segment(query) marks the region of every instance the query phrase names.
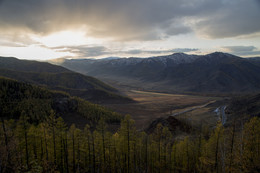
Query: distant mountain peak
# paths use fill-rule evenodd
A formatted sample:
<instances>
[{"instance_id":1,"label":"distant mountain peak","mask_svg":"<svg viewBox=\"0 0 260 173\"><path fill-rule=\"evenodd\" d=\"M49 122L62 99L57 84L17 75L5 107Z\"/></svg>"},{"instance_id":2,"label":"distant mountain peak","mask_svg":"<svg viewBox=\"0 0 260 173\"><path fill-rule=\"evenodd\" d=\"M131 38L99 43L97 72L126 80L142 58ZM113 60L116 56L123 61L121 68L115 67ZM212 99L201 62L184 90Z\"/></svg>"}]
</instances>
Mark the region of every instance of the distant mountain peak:
<instances>
[{"instance_id":1,"label":"distant mountain peak","mask_svg":"<svg viewBox=\"0 0 260 173\"><path fill-rule=\"evenodd\" d=\"M227 56L232 57L238 57L236 56L228 53L222 52L215 52L208 54L205 56L209 55L207 56L221 57Z\"/></svg>"},{"instance_id":2,"label":"distant mountain peak","mask_svg":"<svg viewBox=\"0 0 260 173\"><path fill-rule=\"evenodd\" d=\"M107 57L99 59L100 60L111 60L120 59L120 57Z\"/></svg>"},{"instance_id":3,"label":"distant mountain peak","mask_svg":"<svg viewBox=\"0 0 260 173\"><path fill-rule=\"evenodd\" d=\"M182 55L180 56L189 55L182 52L178 52L176 53L171 54L174 55Z\"/></svg>"}]
</instances>

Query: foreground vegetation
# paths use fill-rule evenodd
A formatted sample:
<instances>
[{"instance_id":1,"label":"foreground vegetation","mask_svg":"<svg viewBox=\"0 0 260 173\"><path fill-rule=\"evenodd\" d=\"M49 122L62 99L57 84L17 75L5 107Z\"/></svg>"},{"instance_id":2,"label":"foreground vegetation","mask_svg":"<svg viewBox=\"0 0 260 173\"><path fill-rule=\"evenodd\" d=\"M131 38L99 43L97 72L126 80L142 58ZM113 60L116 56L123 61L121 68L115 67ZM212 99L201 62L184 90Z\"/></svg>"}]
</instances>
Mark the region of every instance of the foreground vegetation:
<instances>
[{"instance_id":1,"label":"foreground vegetation","mask_svg":"<svg viewBox=\"0 0 260 173\"><path fill-rule=\"evenodd\" d=\"M187 137L178 140L168 128L159 123L150 134L136 130L135 122L128 115L123 119L120 115L97 105L75 97L71 97L67 94L62 92L56 92L27 84L0 77L0 173L9 172L88 172L124 172L128 173L133 172L260 172L260 119L255 117L246 123L235 122L227 128L223 128L221 124L217 124L215 128L211 129L204 127L195 130ZM79 115L85 118L88 123L84 128L78 128L73 124L69 126L64 121L61 117L66 114L71 115ZM121 121L120 128L113 134L108 124L115 123L119 124Z\"/></svg>"},{"instance_id":2,"label":"foreground vegetation","mask_svg":"<svg viewBox=\"0 0 260 173\"><path fill-rule=\"evenodd\" d=\"M219 124L211 132L203 127L196 135L179 140L174 141L171 132L159 123L153 133L148 135L144 132L140 132L136 131L134 123L130 116L126 116L122 122L119 131L113 134L107 129L105 121L101 117L95 130L91 132L89 124L82 131L73 125L68 128L61 117L56 117L52 110L50 115L45 121L38 124L32 124L28 122L28 116L24 114L17 120L2 120L0 131L0 172L260 172L260 119L256 117L252 119L244 125L239 127L235 125L229 129L225 129Z\"/></svg>"}]
</instances>

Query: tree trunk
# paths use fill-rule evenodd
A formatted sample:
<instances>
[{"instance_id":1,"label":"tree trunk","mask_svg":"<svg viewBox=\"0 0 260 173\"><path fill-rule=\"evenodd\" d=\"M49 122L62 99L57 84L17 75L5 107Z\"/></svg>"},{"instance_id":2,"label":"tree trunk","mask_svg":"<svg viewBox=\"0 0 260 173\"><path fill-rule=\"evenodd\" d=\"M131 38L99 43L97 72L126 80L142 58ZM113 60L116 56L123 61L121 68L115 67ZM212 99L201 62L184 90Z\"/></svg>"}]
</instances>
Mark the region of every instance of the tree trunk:
<instances>
[{"instance_id":1,"label":"tree trunk","mask_svg":"<svg viewBox=\"0 0 260 173\"><path fill-rule=\"evenodd\" d=\"M106 173L105 169L106 171L106 160L105 147L105 137L104 132L105 134L104 129L104 127L102 127L102 141L103 155L104 162L103 165L104 170Z\"/></svg>"},{"instance_id":2,"label":"tree trunk","mask_svg":"<svg viewBox=\"0 0 260 173\"><path fill-rule=\"evenodd\" d=\"M92 149L93 153L92 157L93 161L93 172L95 173L96 171L96 166L95 163L96 165L95 160L95 148L94 144L95 146L94 140L94 136L92 132Z\"/></svg>"},{"instance_id":3,"label":"tree trunk","mask_svg":"<svg viewBox=\"0 0 260 173\"><path fill-rule=\"evenodd\" d=\"M148 135L146 135L145 140L145 172L147 173L148 169Z\"/></svg>"},{"instance_id":4,"label":"tree trunk","mask_svg":"<svg viewBox=\"0 0 260 173\"><path fill-rule=\"evenodd\" d=\"M78 140L77 151L77 169L78 171L76 172L80 172L80 158L81 160L80 155L80 146L79 137L78 139L77 142Z\"/></svg>"},{"instance_id":5,"label":"tree trunk","mask_svg":"<svg viewBox=\"0 0 260 173\"><path fill-rule=\"evenodd\" d=\"M26 155L26 160L27 170L29 167L29 158L28 145L28 141L27 128L25 122L25 121L24 119L23 126L25 143Z\"/></svg>"},{"instance_id":6,"label":"tree trunk","mask_svg":"<svg viewBox=\"0 0 260 173\"><path fill-rule=\"evenodd\" d=\"M4 133L5 144L5 148L7 153L7 163L6 167L9 167L10 165L10 155L8 143L8 138L6 130L5 123L3 117L1 117L3 131Z\"/></svg>"},{"instance_id":7,"label":"tree trunk","mask_svg":"<svg viewBox=\"0 0 260 173\"><path fill-rule=\"evenodd\" d=\"M88 158L89 170L91 170L91 150L90 141L90 137L88 133Z\"/></svg>"},{"instance_id":8,"label":"tree trunk","mask_svg":"<svg viewBox=\"0 0 260 173\"><path fill-rule=\"evenodd\" d=\"M44 126L44 137L45 145L46 159L48 162L48 150L47 141L45 128Z\"/></svg>"},{"instance_id":9,"label":"tree trunk","mask_svg":"<svg viewBox=\"0 0 260 173\"><path fill-rule=\"evenodd\" d=\"M55 131L54 127L55 128L53 123L52 130L53 140L53 144L54 154L53 152L54 156L54 163L56 166L56 146L55 135Z\"/></svg>"},{"instance_id":10,"label":"tree trunk","mask_svg":"<svg viewBox=\"0 0 260 173\"><path fill-rule=\"evenodd\" d=\"M68 154L68 145L67 138L67 134L65 134L64 148L65 158L66 168L66 172L69 173L69 167Z\"/></svg>"},{"instance_id":11,"label":"tree trunk","mask_svg":"<svg viewBox=\"0 0 260 173\"><path fill-rule=\"evenodd\" d=\"M129 173L130 167L130 129L129 125L130 127L129 123L129 119L127 122L127 147L128 155L127 159L128 157L127 161L128 165L127 163L127 173Z\"/></svg>"},{"instance_id":12,"label":"tree trunk","mask_svg":"<svg viewBox=\"0 0 260 173\"><path fill-rule=\"evenodd\" d=\"M219 133L218 131L217 138L217 142L215 152L215 169L217 173L218 173L218 155L219 141Z\"/></svg>"},{"instance_id":13,"label":"tree trunk","mask_svg":"<svg viewBox=\"0 0 260 173\"><path fill-rule=\"evenodd\" d=\"M229 169L229 173L233 172L232 171L233 156L233 150L234 144L235 130L235 123L233 124L232 133L231 141L230 150L230 154Z\"/></svg>"},{"instance_id":14,"label":"tree trunk","mask_svg":"<svg viewBox=\"0 0 260 173\"><path fill-rule=\"evenodd\" d=\"M43 159L43 151L44 153L43 148L43 142L41 137L41 141L40 145L41 151L40 149L41 153L40 155L42 161Z\"/></svg>"},{"instance_id":15,"label":"tree trunk","mask_svg":"<svg viewBox=\"0 0 260 173\"><path fill-rule=\"evenodd\" d=\"M73 172L75 173L76 172L76 168L75 157L75 143L74 134L74 130L72 133L72 146L73 160Z\"/></svg>"},{"instance_id":16,"label":"tree trunk","mask_svg":"<svg viewBox=\"0 0 260 173\"><path fill-rule=\"evenodd\" d=\"M62 143L63 139L62 133L61 131L60 144L60 166L61 170L60 168L61 173L63 173L64 166L63 163L64 158L63 157L64 153L63 152L63 141Z\"/></svg>"}]
</instances>

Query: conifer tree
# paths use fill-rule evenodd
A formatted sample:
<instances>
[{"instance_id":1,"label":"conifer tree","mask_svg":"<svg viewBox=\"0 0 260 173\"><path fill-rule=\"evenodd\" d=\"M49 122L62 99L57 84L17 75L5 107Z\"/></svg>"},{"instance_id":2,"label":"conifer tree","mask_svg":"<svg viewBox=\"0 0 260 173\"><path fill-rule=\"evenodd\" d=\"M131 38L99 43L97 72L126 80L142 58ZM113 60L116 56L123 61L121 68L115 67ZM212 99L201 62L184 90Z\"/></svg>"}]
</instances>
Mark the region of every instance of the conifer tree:
<instances>
[{"instance_id":1,"label":"conifer tree","mask_svg":"<svg viewBox=\"0 0 260 173\"><path fill-rule=\"evenodd\" d=\"M20 140L24 142L24 146L23 147L25 151L25 158L26 164L26 168L29 169L29 158L30 160L29 152L28 135L29 126L29 122L28 121L29 117L23 112L22 112L21 116L18 122L18 130L20 133L20 138L21 136Z\"/></svg>"},{"instance_id":2,"label":"conifer tree","mask_svg":"<svg viewBox=\"0 0 260 173\"><path fill-rule=\"evenodd\" d=\"M253 117L249 122L245 124L245 127L243 133L244 133L243 146L242 165L242 170L245 172L259 172L260 170L260 118L256 117Z\"/></svg>"},{"instance_id":3,"label":"conifer tree","mask_svg":"<svg viewBox=\"0 0 260 173\"><path fill-rule=\"evenodd\" d=\"M91 171L91 137L90 126L87 124L86 123L84 130L85 147L85 156L86 154L85 158L87 157L87 159L85 159L85 163L84 165L87 172L88 170L88 172Z\"/></svg>"},{"instance_id":4,"label":"conifer tree","mask_svg":"<svg viewBox=\"0 0 260 173\"><path fill-rule=\"evenodd\" d=\"M47 120L48 125L51 131L52 138L53 150L53 156L54 164L56 165L57 158L56 157L57 154L55 153L57 152L56 149L56 134L57 122L55 114L56 113L52 110L50 115Z\"/></svg>"},{"instance_id":5,"label":"conifer tree","mask_svg":"<svg viewBox=\"0 0 260 173\"><path fill-rule=\"evenodd\" d=\"M105 139L106 125L105 120L102 118L101 118L98 123L97 128L97 130L101 136L102 144L102 157L103 155L102 164L102 168L104 172L106 172L105 170L107 165L106 154L106 146Z\"/></svg>"},{"instance_id":6,"label":"conifer tree","mask_svg":"<svg viewBox=\"0 0 260 173\"><path fill-rule=\"evenodd\" d=\"M75 151L76 152L75 146L76 148L75 144L76 146L75 133L76 129L75 124L72 124L70 127L69 132L70 138L72 142L71 147L72 145L72 160L73 168L73 172L76 172L76 158L75 153L76 155Z\"/></svg>"},{"instance_id":7,"label":"conifer tree","mask_svg":"<svg viewBox=\"0 0 260 173\"><path fill-rule=\"evenodd\" d=\"M201 161L203 165L203 169L204 169L207 171L214 171L219 172L220 154L220 150L221 144L223 141L223 127L221 123L218 123L216 127L210 137L206 144L204 145L202 154Z\"/></svg>"},{"instance_id":8,"label":"conifer tree","mask_svg":"<svg viewBox=\"0 0 260 173\"><path fill-rule=\"evenodd\" d=\"M58 158L59 162L58 161L59 165L59 168L60 172L63 172L65 168L64 166L66 161L64 155L65 157L65 149L64 151L65 146L63 145L65 145L64 141L66 133L67 127L67 126L64 121L61 117L58 117L57 120L57 128L59 139L59 150L57 147L57 151L59 152L58 156L59 154L59 160Z\"/></svg>"},{"instance_id":9,"label":"conifer tree","mask_svg":"<svg viewBox=\"0 0 260 173\"><path fill-rule=\"evenodd\" d=\"M161 123L158 123L156 127L153 134L153 139L155 142L157 147L156 154L157 152L157 157L155 161L155 164L158 172L162 171L161 170L161 164L162 166L161 159L161 153L162 143L162 139L163 127Z\"/></svg>"},{"instance_id":10,"label":"conifer tree","mask_svg":"<svg viewBox=\"0 0 260 173\"><path fill-rule=\"evenodd\" d=\"M136 131L135 127L134 122L130 117L130 115L126 115L124 119L125 120L122 120L119 134L122 139L122 145L125 145L121 148L124 148L123 152L125 157L124 161L127 169L124 171L128 173L132 171L132 165L130 165L132 161L131 156L131 148L134 138L135 133Z\"/></svg>"}]
</instances>

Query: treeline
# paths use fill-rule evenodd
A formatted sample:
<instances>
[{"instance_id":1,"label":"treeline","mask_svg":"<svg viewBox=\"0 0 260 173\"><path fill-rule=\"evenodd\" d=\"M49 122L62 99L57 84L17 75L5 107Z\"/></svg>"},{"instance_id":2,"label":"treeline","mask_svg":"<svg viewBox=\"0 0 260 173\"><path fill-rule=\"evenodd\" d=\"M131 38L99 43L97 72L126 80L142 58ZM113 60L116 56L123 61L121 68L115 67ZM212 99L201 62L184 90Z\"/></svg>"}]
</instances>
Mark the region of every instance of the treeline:
<instances>
[{"instance_id":1,"label":"treeline","mask_svg":"<svg viewBox=\"0 0 260 173\"><path fill-rule=\"evenodd\" d=\"M168 128L158 124L152 135L137 131L133 120L128 115L122 120L120 129L116 133L112 134L107 128L105 121L101 118L93 132L87 124L83 131L72 125L68 128L61 117L56 117L53 110L50 115L45 121L37 125L28 123L28 116L23 113L19 120L2 120L0 131L0 172L65 172L123 172L127 173L136 172L236 172L260 172L260 119L255 117L245 124L239 126L235 124L230 128L226 129L219 124L211 132L202 127L196 134L183 139L175 140Z\"/></svg>"}]
</instances>

